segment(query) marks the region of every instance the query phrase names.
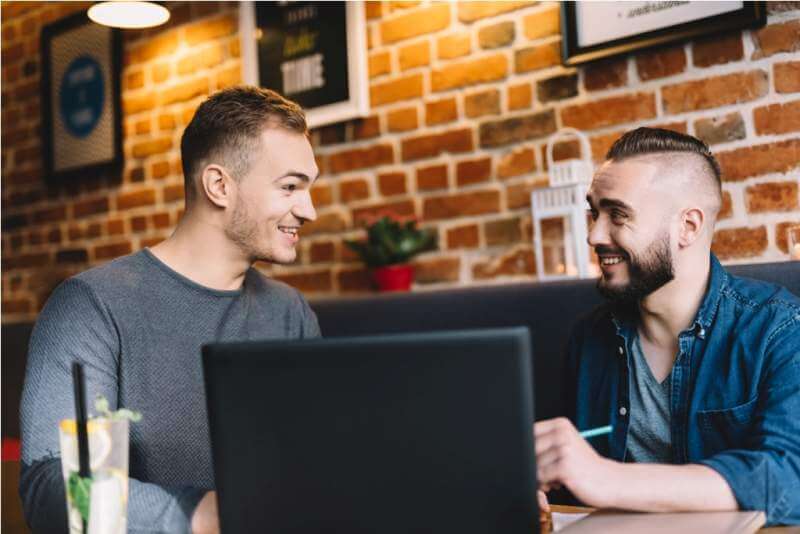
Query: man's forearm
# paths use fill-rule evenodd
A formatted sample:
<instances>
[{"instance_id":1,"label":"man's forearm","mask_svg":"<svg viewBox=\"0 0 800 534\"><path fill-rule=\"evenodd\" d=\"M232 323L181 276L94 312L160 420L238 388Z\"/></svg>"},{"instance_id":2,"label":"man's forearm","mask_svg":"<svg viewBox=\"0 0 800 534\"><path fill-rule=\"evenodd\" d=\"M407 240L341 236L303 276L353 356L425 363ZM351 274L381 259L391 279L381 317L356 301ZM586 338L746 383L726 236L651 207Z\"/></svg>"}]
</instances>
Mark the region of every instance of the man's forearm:
<instances>
[{"instance_id":1,"label":"man's forearm","mask_svg":"<svg viewBox=\"0 0 800 534\"><path fill-rule=\"evenodd\" d=\"M604 507L653 512L696 511L726 511L738 509L738 504L730 487L724 478L710 467L695 464L677 465L635 463L615 463L613 478L608 486L608 502L597 503Z\"/></svg>"}]
</instances>

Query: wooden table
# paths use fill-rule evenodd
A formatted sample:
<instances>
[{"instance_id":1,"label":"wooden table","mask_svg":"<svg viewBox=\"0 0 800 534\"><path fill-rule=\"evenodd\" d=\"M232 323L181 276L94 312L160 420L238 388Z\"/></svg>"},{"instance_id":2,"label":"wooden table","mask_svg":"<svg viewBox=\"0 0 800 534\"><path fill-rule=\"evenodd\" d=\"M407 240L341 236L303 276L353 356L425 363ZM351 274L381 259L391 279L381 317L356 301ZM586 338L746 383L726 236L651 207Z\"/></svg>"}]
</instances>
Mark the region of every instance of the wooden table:
<instances>
[{"instance_id":1,"label":"wooden table","mask_svg":"<svg viewBox=\"0 0 800 534\"><path fill-rule=\"evenodd\" d=\"M593 513L597 511L596 509L587 507L570 506L562 505L551 505L551 511L553 512L565 514L580 514ZM800 534L800 526L782 526L778 527L761 528L756 530L759 534ZM568 534L571 529L572 528L568 527L559 531ZM658 514L652 514L655 516Z\"/></svg>"}]
</instances>

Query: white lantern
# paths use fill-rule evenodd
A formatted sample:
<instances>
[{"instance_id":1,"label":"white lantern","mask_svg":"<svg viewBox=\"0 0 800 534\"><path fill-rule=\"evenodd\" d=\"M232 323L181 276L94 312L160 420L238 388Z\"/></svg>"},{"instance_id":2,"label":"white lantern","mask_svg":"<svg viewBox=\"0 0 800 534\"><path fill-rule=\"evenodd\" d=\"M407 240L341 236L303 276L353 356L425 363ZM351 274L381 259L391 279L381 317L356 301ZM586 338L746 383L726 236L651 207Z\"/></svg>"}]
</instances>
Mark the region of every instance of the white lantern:
<instances>
[{"instance_id":1,"label":"white lantern","mask_svg":"<svg viewBox=\"0 0 800 534\"><path fill-rule=\"evenodd\" d=\"M588 231L586 217L587 204L586 197L591 180L593 171L589 141L585 134L573 128L564 128L552 135L548 140L546 154L549 172L550 187L531 191L531 202L535 258L538 276L543 280L561 279L577 276L583 278L596 274L590 271L587 237ZM564 228L564 269L556 274L546 272L544 262L544 246L542 234L542 219L560 218L567 223ZM571 159L554 163L552 153L555 142L566 137L576 137L580 143L581 155L580 159Z\"/></svg>"}]
</instances>

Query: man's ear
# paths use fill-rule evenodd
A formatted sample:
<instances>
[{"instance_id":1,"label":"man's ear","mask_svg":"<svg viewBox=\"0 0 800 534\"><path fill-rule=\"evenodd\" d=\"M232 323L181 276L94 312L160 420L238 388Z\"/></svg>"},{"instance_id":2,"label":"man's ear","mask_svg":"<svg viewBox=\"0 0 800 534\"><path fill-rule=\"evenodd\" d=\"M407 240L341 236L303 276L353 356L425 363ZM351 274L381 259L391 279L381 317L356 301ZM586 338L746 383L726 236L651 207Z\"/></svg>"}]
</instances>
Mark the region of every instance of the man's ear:
<instances>
[{"instance_id":1,"label":"man's ear","mask_svg":"<svg viewBox=\"0 0 800 534\"><path fill-rule=\"evenodd\" d=\"M705 213L701 208L695 207L684 210L681 215L680 225L680 232L678 238L678 243L680 247L685 247L689 246L697 240L703 232L707 222Z\"/></svg>"},{"instance_id":2,"label":"man's ear","mask_svg":"<svg viewBox=\"0 0 800 534\"><path fill-rule=\"evenodd\" d=\"M229 174L220 166L216 164L209 164L203 170L200 181L201 191L211 203L220 208L225 208L231 205L232 199L234 192L234 184Z\"/></svg>"}]
</instances>

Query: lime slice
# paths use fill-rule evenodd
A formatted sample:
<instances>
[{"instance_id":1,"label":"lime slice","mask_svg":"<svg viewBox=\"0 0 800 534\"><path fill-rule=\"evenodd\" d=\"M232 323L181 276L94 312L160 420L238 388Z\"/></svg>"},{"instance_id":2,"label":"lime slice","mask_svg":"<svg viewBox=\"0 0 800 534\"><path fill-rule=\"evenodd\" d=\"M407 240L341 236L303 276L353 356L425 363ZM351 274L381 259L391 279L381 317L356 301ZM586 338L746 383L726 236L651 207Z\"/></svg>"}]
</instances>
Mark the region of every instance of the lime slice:
<instances>
[{"instance_id":1,"label":"lime slice","mask_svg":"<svg viewBox=\"0 0 800 534\"><path fill-rule=\"evenodd\" d=\"M111 451L111 437L106 424L102 421L90 420L87 424L87 428L90 456L90 469L95 470L105 462ZM77 443L77 427L74 420L62 420L60 423L61 459L68 472L79 471L79 466Z\"/></svg>"}]
</instances>

